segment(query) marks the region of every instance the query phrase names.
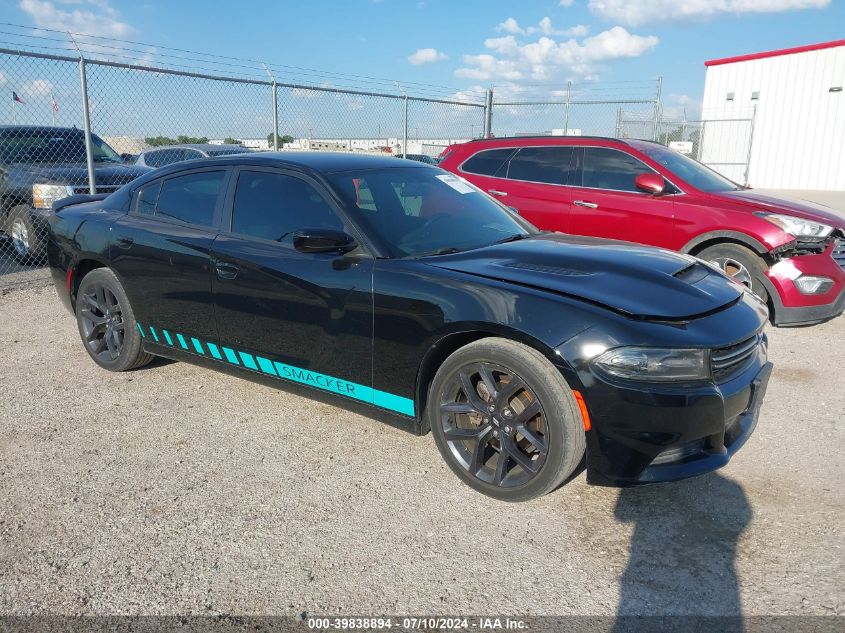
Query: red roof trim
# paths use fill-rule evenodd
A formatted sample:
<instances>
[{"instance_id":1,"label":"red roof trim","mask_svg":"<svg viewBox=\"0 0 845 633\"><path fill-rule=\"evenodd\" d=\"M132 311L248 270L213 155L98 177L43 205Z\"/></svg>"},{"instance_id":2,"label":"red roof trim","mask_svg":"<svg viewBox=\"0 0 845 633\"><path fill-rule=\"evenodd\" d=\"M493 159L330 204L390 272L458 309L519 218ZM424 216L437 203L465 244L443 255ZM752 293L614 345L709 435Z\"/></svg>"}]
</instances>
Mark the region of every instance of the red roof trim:
<instances>
[{"instance_id":1,"label":"red roof trim","mask_svg":"<svg viewBox=\"0 0 845 633\"><path fill-rule=\"evenodd\" d=\"M834 41L764 52L749 54L706 61L704 65L708 67L744 61L773 57L785 55L845 46L845 39Z\"/></svg>"}]
</instances>

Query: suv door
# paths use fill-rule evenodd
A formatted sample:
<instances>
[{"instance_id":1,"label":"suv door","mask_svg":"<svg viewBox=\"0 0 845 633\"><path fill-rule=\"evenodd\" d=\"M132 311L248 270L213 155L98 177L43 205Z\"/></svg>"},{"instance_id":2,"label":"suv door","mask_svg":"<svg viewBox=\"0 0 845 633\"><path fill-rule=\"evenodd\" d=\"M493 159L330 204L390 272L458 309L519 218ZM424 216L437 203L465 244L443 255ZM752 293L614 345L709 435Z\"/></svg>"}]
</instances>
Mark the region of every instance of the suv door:
<instances>
[{"instance_id":1,"label":"suv door","mask_svg":"<svg viewBox=\"0 0 845 633\"><path fill-rule=\"evenodd\" d=\"M189 349L184 337L215 338L216 333L212 307L210 251L219 226L229 169L217 167L179 172L171 176L150 181L133 192L130 212L116 221L111 229L110 265L122 282L141 326L156 328L152 341ZM182 339L176 338L176 333L183 335Z\"/></svg>"},{"instance_id":2,"label":"suv door","mask_svg":"<svg viewBox=\"0 0 845 633\"><path fill-rule=\"evenodd\" d=\"M554 145L521 148L509 159L506 183L503 188L506 193L505 203L515 209L523 217L541 229L568 232L571 193L567 186L570 181L574 163L575 148L571 146Z\"/></svg>"},{"instance_id":3,"label":"suv door","mask_svg":"<svg viewBox=\"0 0 845 633\"><path fill-rule=\"evenodd\" d=\"M236 175L236 184L230 192L224 229L213 243L214 275L212 285L222 356L230 363L371 403L372 363L372 257L360 247L351 253L302 253L293 247L293 234L300 229L329 228L355 234L321 185L297 172L243 166Z\"/></svg>"},{"instance_id":4,"label":"suv door","mask_svg":"<svg viewBox=\"0 0 845 633\"><path fill-rule=\"evenodd\" d=\"M569 231L574 234L611 238L671 248L674 219L674 194L679 192L667 181L664 194L657 196L638 190L634 183L636 176L642 173L657 173L653 169L632 155L619 149L608 147L588 146L581 149L577 158L578 162L571 189L572 200Z\"/></svg>"}]
</instances>

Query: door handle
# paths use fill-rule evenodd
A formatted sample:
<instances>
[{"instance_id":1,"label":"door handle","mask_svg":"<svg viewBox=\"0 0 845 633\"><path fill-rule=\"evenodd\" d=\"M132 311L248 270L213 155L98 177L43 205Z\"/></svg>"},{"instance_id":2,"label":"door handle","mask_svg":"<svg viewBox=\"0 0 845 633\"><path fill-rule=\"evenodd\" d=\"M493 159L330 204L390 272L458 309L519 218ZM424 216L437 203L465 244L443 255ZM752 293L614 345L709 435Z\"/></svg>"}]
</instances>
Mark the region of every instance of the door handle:
<instances>
[{"instance_id":1,"label":"door handle","mask_svg":"<svg viewBox=\"0 0 845 633\"><path fill-rule=\"evenodd\" d=\"M587 208L589 208L593 209L598 208L598 204L587 201L579 200L575 200L574 203L575 205Z\"/></svg>"},{"instance_id":2,"label":"door handle","mask_svg":"<svg viewBox=\"0 0 845 633\"><path fill-rule=\"evenodd\" d=\"M501 197L504 197L508 195L507 192L502 191L493 189L489 189L488 192L489 194Z\"/></svg>"},{"instance_id":3,"label":"door handle","mask_svg":"<svg viewBox=\"0 0 845 633\"><path fill-rule=\"evenodd\" d=\"M223 262L215 262L216 273L219 279L224 280L231 280L236 278L240 269L235 265Z\"/></svg>"},{"instance_id":4,"label":"door handle","mask_svg":"<svg viewBox=\"0 0 845 633\"><path fill-rule=\"evenodd\" d=\"M123 249L127 249L131 247L134 243L134 239L130 237L121 236L116 239L116 243L119 248Z\"/></svg>"}]
</instances>

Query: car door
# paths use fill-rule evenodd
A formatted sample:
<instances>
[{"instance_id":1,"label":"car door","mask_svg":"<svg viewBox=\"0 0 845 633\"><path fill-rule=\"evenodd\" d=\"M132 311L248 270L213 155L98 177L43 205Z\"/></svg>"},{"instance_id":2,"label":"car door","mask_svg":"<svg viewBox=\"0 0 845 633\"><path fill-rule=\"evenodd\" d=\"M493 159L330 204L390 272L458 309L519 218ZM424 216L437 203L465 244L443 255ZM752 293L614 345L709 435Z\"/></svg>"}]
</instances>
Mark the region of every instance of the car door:
<instances>
[{"instance_id":1,"label":"car door","mask_svg":"<svg viewBox=\"0 0 845 633\"><path fill-rule=\"evenodd\" d=\"M211 247L219 227L229 169L217 167L178 172L170 176L150 181L133 192L130 212L116 221L111 228L110 265L122 282L140 325L154 328L153 341L188 349L183 337L214 338L216 333L211 292ZM183 339L176 338L176 333L182 334Z\"/></svg>"},{"instance_id":2,"label":"car door","mask_svg":"<svg viewBox=\"0 0 845 633\"><path fill-rule=\"evenodd\" d=\"M503 189L507 196L499 196L509 206L516 209L519 214L540 229L568 232L571 192L567 187L573 167L575 150L572 146L552 146L522 147L509 159L505 183Z\"/></svg>"},{"instance_id":3,"label":"car door","mask_svg":"<svg viewBox=\"0 0 845 633\"><path fill-rule=\"evenodd\" d=\"M656 173L653 169L632 155L618 149L607 147L587 146L582 148L577 157L578 166L573 176L569 233L617 239L667 247L671 245L674 219L674 188L667 181L667 189L663 195L656 196L639 190L634 183L636 176L642 173Z\"/></svg>"},{"instance_id":4,"label":"car door","mask_svg":"<svg viewBox=\"0 0 845 633\"><path fill-rule=\"evenodd\" d=\"M297 172L255 167L242 167L230 192L224 229L214 242L212 252L215 268L212 284L217 325L226 362L367 401L372 378L372 257L361 247L347 254L299 252L293 245L294 232L304 229L331 229L354 232L322 185Z\"/></svg>"}]
</instances>

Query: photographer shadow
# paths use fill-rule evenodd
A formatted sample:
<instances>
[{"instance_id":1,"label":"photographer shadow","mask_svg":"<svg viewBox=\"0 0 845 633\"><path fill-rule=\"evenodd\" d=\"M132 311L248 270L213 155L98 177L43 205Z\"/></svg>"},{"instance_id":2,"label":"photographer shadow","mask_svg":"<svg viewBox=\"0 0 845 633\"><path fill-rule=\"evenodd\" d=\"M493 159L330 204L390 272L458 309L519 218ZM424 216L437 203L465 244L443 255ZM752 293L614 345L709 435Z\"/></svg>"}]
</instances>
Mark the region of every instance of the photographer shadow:
<instances>
[{"instance_id":1,"label":"photographer shadow","mask_svg":"<svg viewBox=\"0 0 845 633\"><path fill-rule=\"evenodd\" d=\"M713 625L718 617L718 629L732 633L743 630L742 607L735 563L739 539L754 515L741 485L716 473L669 484L621 489L615 509L615 516L620 521L634 524L628 565L620 580L620 598L613 630L617 632L639 630L645 616L649 616L649 630L694 630L693 621Z\"/></svg>"}]
</instances>

